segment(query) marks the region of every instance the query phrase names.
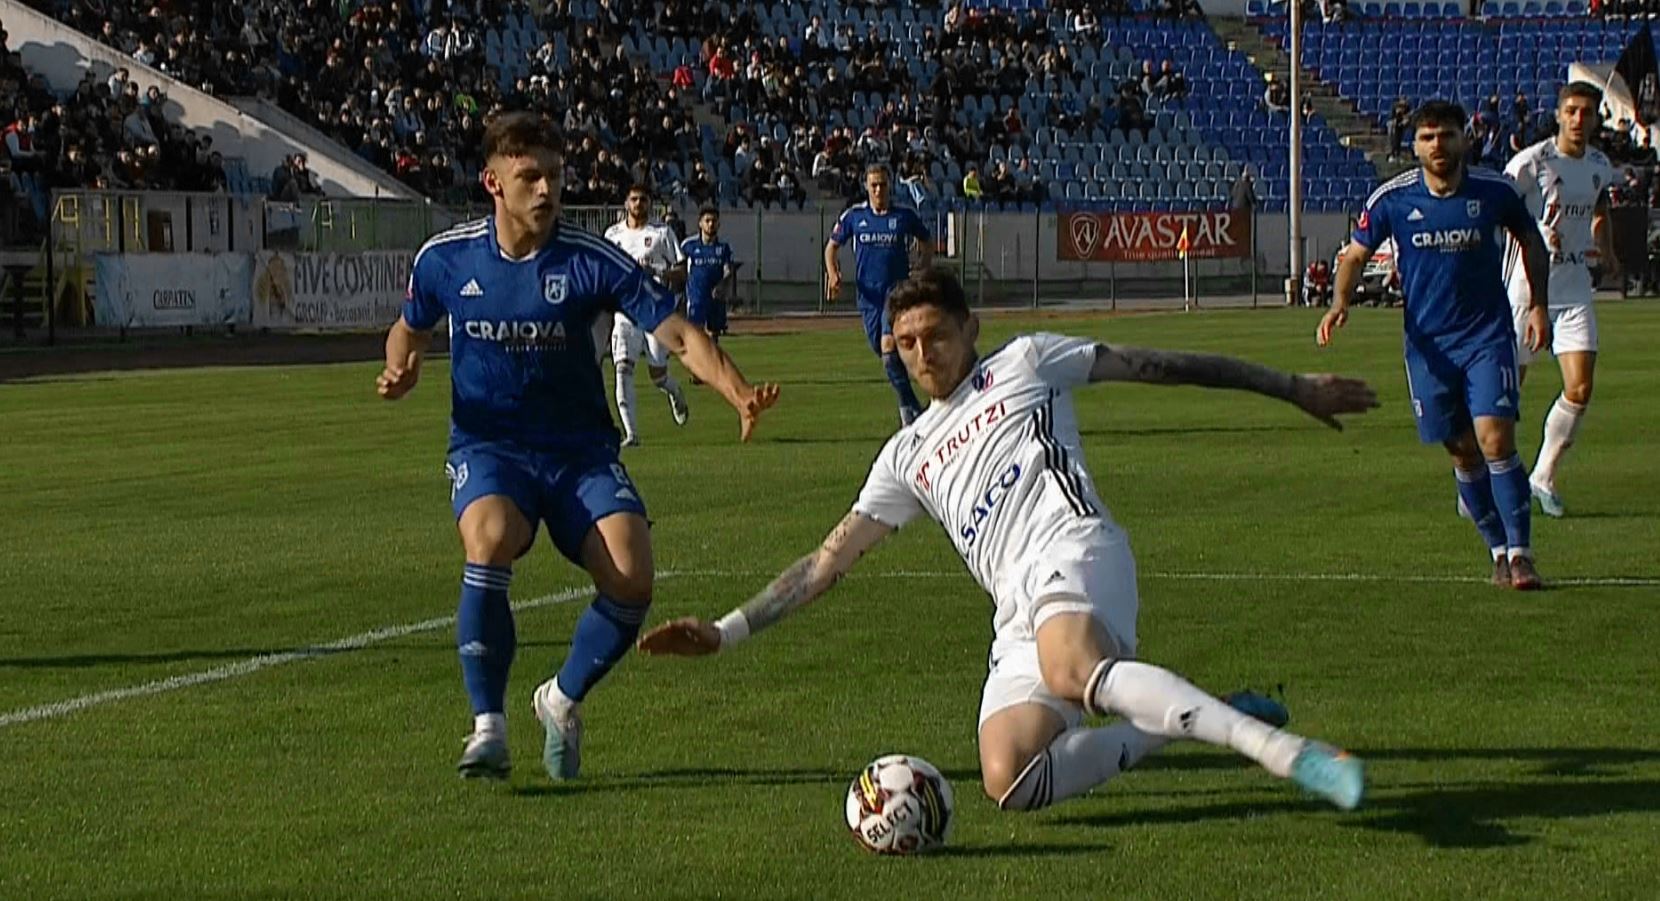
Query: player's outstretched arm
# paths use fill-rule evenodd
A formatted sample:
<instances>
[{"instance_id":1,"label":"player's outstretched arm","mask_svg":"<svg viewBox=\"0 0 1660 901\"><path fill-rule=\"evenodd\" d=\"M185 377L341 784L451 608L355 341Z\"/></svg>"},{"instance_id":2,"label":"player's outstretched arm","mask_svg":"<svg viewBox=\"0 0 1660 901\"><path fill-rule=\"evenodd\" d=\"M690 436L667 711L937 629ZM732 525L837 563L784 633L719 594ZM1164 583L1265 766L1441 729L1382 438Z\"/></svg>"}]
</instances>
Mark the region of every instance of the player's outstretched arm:
<instances>
[{"instance_id":1,"label":"player's outstretched arm","mask_svg":"<svg viewBox=\"0 0 1660 901\"><path fill-rule=\"evenodd\" d=\"M1337 415L1362 413L1379 405L1375 392L1365 381L1328 374L1295 375L1228 356L1098 344L1090 378L1091 382L1120 381L1244 390L1287 401L1334 429L1343 429Z\"/></svg>"},{"instance_id":2,"label":"player's outstretched arm","mask_svg":"<svg viewBox=\"0 0 1660 901\"><path fill-rule=\"evenodd\" d=\"M1331 340L1334 330L1342 328L1346 324L1347 310L1350 305L1366 264L1372 256L1372 250L1357 242L1351 242L1341 254L1334 277L1333 298L1332 306L1323 317L1317 331L1317 345L1326 346Z\"/></svg>"},{"instance_id":3,"label":"player's outstretched arm","mask_svg":"<svg viewBox=\"0 0 1660 901\"><path fill-rule=\"evenodd\" d=\"M829 534L818 549L798 560L749 601L712 623L693 618L683 618L657 626L639 639L639 648L646 653L697 656L727 650L753 633L764 629L825 593L846 573L863 554L893 530L889 527L858 512L850 512Z\"/></svg>"},{"instance_id":4,"label":"player's outstretched arm","mask_svg":"<svg viewBox=\"0 0 1660 901\"><path fill-rule=\"evenodd\" d=\"M430 343L431 333L414 330L400 315L389 331L385 347L385 362L383 370L376 380L378 394L384 399L393 400L399 399L413 389L418 380L422 358Z\"/></svg>"},{"instance_id":5,"label":"player's outstretched arm","mask_svg":"<svg viewBox=\"0 0 1660 901\"><path fill-rule=\"evenodd\" d=\"M676 354L691 373L720 392L740 416L741 440L749 441L760 414L773 405L779 397L779 387L771 382L753 386L747 382L732 359L700 328L694 326L678 314L670 314L653 333L670 351Z\"/></svg>"}]
</instances>

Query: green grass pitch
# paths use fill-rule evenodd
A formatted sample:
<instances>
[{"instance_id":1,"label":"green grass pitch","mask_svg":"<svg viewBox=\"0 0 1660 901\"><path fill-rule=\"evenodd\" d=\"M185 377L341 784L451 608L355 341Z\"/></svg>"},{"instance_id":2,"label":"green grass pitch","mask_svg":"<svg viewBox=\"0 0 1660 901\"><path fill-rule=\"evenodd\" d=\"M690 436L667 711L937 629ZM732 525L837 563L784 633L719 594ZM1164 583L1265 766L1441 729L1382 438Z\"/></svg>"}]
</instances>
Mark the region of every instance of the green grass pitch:
<instances>
[{"instance_id":1,"label":"green grass pitch","mask_svg":"<svg viewBox=\"0 0 1660 901\"><path fill-rule=\"evenodd\" d=\"M589 700L584 779L558 788L541 775L529 691L559 659L584 598L523 611L510 710L516 769L509 784L463 783L452 768L470 723L449 629L460 565L442 471L448 397L444 360L403 403L376 399L373 364L151 372L0 385L0 816L0 898L505 898L1660 897L1660 488L1653 463L1660 422L1660 307L1602 304L1603 357L1594 407L1559 479L1572 518L1534 521L1541 571L1564 585L1532 596L1491 589L1474 529L1457 517L1446 455L1417 445L1400 362L1398 312L1359 310L1331 350L1315 349L1311 311L1214 312L1089 319L988 319L982 349L1035 326L1126 343L1227 352L1289 368L1362 374L1377 385L1386 406L1335 434L1278 402L1229 392L1100 385L1077 395L1089 464L1113 515L1129 529L1142 576L1141 653L1214 691L1283 685L1295 729L1349 746L1370 762L1368 805L1344 815L1215 748L1176 747L1093 794L1033 815L1000 814L979 792L973 730L989 632L989 605L931 523L896 534L827 597L729 656L701 661L628 659ZM693 391L693 422L677 432L656 392L642 386L645 446L624 458L653 511L659 581L653 618L725 612L814 545L844 512L895 418L889 388L854 330L731 339L727 345L750 375L782 381L785 395L752 446L737 445L735 419L708 390ZM924 755L951 776L959 799L952 848L933 858L888 861L860 853L841 827L842 792L863 762L890 750ZM515 599L548 598L585 582L545 541L516 568ZM1521 443L1530 462L1559 377L1547 359L1525 386ZM267 666L250 660L434 619L427 628ZM15 722L17 712L176 678L161 690Z\"/></svg>"}]
</instances>

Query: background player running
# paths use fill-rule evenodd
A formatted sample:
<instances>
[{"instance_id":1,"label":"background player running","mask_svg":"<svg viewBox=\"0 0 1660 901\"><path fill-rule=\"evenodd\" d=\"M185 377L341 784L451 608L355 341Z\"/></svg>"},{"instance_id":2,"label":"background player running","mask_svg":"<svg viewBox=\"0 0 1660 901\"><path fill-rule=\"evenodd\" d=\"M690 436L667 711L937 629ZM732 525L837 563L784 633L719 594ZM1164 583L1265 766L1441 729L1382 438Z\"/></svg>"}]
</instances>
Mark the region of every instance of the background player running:
<instances>
[{"instance_id":1,"label":"background player running","mask_svg":"<svg viewBox=\"0 0 1660 901\"><path fill-rule=\"evenodd\" d=\"M1515 184L1499 173L1466 167L1465 113L1458 105L1431 100L1413 117L1414 151L1421 165L1389 180L1371 195L1337 269L1335 302L1317 327L1317 343L1324 347L1344 324L1364 264L1383 241L1394 237L1405 302L1404 329L1408 384L1421 441L1443 444L1453 457L1459 494L1492 554L1494 583L1526 590L1541 587L1532 559L1529 492L1526 473L1515 447L1515 424L1519 411L1519 382L1515 361L1517 341L1504 291L1497 236L1503 228L1518 242L1534 290L1522 337L1535 351L1549 339L1543 284L1548 264L1544 244Z\"/></svg>"},{"instance_id":2,"label":"background player running","mask_svg":"<svg viewBox=\"0 0 1660 901\"><path fill-rule=\"evenodd\" d=\"M914 240L919 257L918 268L930 267L933 253L930 233L914 209L891 206L892 176L887 166L878 164L867 167L865 181L868 200L849 207L837 220L824 251L828 301L836 301L842 281L838 250L845 244L853 243L856 271L857 303L871 349L880 355L887 378L899 399L901 424L909 424L922 410L912 389L904 365L895 349L885 303L888 292L911 273L910 246Z\"/></svg>"},{"instance_id":3,"label":"background player running","mask_svg":"<svg viewBox=\"0 0 1660 901\"><path fill-rule=\"evenodd\" d=\"M495 118L485 130L483 187L493 198L494 215L435 235L417 253L403 314L387 334L385 368L376 381L380 396L394 401L416 387L432 327L449 317L452 409L448 460L453 509L465 554L456 636L464 684L474 712L474 727L459 762L461 775L505 778L510 770L504 701L517 640L508 596L513 560L527 552L544 522L558 551L590 573L599 596L578 620L564 665L535 691L534 706L547 731L543 762L554 779L577 775L582 727L577 705L633 644L653 595L652 547L643 502L618 459L618 435L610 420L594 346L593 320L602 312L616 312L654 334L739 411L742 438L748 440L758 415L777 400L776 385L750 386L724 353L674 311L675 299L624 253L596 236L559 221L563 141L555 129L536 115L514 112Z\"/></svg>"},{"instance_id":4,"label":"background player running","mask_svg":"<svg viewBox=\"0 0 1660 901\"><path fill-rule=\"evenodd\" d=\"M666 347L651 331L640 328L626 316L615 316L610 335L611 352L615 369L615 396L623 433L622 446L631 447L640 445L637 417L637 395L634 374L636 361L644 357L653 384L666 395L674 421L683 427L689 419L689 406L682 388L669 372ZM635 184L626 195L624 219L605 230L605 239L621 248L662 284L672 289L678 288L686 275L679 249L679 239L668 226L649 220L651 193L647 185Z\"/></svg>"},{"instance_id":5,"label":"background player running","mask_svg":"<svg viewBox=\"0 0 1660 901\"><path fill-rule=\"evenodd\" d=\"M1559 128L1557 135L1528 148L1513 158L1505 170L1518 184L1549 251L1548 303L1551 326L1550 349L1560 366L1563 387L1544 420L1542 444L1529 478L1530 489L1545 514L1560 518L1566 511L1555 485L1556 470L1566 449L1573 445L1591 397L1598 346L1597 325L1593 303L1592 257L1600 261L1604 278L1618 279L1619 267L1612 243L1608 190L1619 175L1606 155L1588 143L1600 128L1601 91L1585 82L1566 84L1559 93L1556 117ZM1522 331L1533 293L1520 259L1522 247L1512 240L1506 249L1505 274L1518 332ZM1524 345L1519 348L1518 361L1523 379L1534 353Z\"/></svg>"},{"instance_id":6,"label":"background player running","mask_svg":"<svg viewBox=\"0 0 1660 901\"><path fill-rule=\"evenodd\" d=\"M903 361L932 401L925 413L895 434L881 450L852 509L815 551L797 561L754 598L712 624L691 617L660 625L640 640L647 652L695 655L727 649L828 591L877 541L922 514L939 521L966 565L995 603L990 669L981 703L978 734L983 788L1005 809L1034 810L1100 785L1176 737L1232 748L1344 808L1357 806L1363 793L1363 765L1351 756L1276 728L1263 719L1284 723L1284 708L1256 695L1237 696L1238 710L1167 670L1135 660L1138 598L1133 558L1124 532L1109 516L1085 467L1070 391L1089 382L1122 381L1244 389L1291 402L1336 429L1336 415L1366 411L1378 402L1366 383L1327 375L1294 376L1232 358L1101 345L1089 340L1042 334L1018 337L982 358L974 348L979 326L956 279L944 270L917 273L888 297L894 333ZM1083 712L1118 714L1126 721L1103 728L1080 728Z\"/></svg>"},{"instance_id":7,"label":"background player running","mask_svg":"<svg viewBox=\"0 0 1660 901\"><path fill-rule=\"evenodd\" d=\"M719 237L720 215L718 208L707 206L700 210L698 221L698 234L686 238L680 245L681 254L686 262L687 320L703 329L716 343L727 328L727 307L723 289L735 272L732 247Z\"/></svg>"}]
</instances>

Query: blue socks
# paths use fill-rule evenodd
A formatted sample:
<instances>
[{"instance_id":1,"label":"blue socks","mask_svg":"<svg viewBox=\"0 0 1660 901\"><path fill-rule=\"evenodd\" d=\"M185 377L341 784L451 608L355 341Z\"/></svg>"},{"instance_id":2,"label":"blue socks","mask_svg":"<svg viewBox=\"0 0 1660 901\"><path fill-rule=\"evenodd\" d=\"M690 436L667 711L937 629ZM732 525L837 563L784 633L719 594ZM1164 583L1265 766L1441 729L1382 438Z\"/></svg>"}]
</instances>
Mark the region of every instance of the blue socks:
<instances>
[{"instance_id":1,"label":"blue socks","mask_svg":"<svg viewBox=\"0 0 1660 901\"><path fill-rule=\"evenodd\" d=\"M898 398L902 412L909 412L909 419L914 419L921 411L921 406L912 389L908 374L902 360L897 352L889 352L881 354L884 370Z\"/></svg>"},{"instance_id":2,"label":"blue socks","mask_svg":"<svg viewBox=\"0 0 1660 901\"><path fill-rule=\"evenodd\" d=\"M516 648L516 633L508 595L512 574L511 567L466 563L457 615L456 639L464 683L475 714L503 713L509 673Z\"/></svg>"},{"instance_id":3,"label":"blue socks","mask_svg":"<svg viewBox=\"0 0 1660 901\"><path fill-rule=\"evenodd\" d=\"M1487 460L1487 468L1491 475L1492 496L1502 523L1511 556L1530 556L1531 508L1531 494L1527 479L1527 472L1519 455L1515 453L1503 460Z\"/></svg>"},{"instance_id":4,"label":"blue socks","mask_svg":"<svg viewBox=\"0 0 1660 901\"><path fill-rule=\"evenodd\" d=\"M557 684L560 691L573 701L581 702L588 693L632 647L648 611L648 607L621 604L601 594L579 619L571 638L569 655L557 675Z\"/></svg>"},{"instance_id":5,"label":"blue socks","mask_svg":"<svg viewBox=\"0 0 1660 901\"><path fill-rule=\"evenodd\" d=\"M1486 469L1466 471L1455 466L1458 493L1482 537L1495 557L1508 545L1505 527L1496 507L1492 482Z\"/></svg>"}]
</instances>

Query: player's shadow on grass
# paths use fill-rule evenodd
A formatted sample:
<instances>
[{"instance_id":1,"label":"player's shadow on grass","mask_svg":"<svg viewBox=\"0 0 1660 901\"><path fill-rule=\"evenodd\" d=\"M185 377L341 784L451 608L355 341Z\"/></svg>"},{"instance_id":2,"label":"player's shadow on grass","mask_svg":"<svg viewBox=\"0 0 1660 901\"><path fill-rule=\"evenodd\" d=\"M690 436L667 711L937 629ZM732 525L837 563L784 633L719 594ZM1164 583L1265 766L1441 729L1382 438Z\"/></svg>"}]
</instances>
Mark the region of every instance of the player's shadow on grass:
<instances>
[{"instance_id":1,"label":"player's shadow on grass","mask_svg":"<svg viewBox=\"0 0 1660 901\"><path fill-rule=\"evenodd\" d=\"M1375 781L1364 807L1352 814L1337 814L1347 826L1417 835L1431 846L1453 848L1487 848L1526 845L1536 837L1512 831L1507 821L1607 816L1611 814L1660 812L1660 780L1561 778L1619 774L1610 767L1660 763L1660 751L1621 748L1495 749L1398 749L1359 752L1367 761L1408 760L1530 760L1538 764L1535 775L1554 779L1529 778L1513 783L1497 782L1397 785ZM1260 802L1233 802L1140 810L1122 810L1057 820L1063 825L1086 825L1106 828L1154 823L1172 824L1327 810L1321 802L1307 797L1291 800ZM1170 757L1159 762L1170 769L1237 768L1241 763L1229 755L1191 754Z\"/></svg>"}]
</instances>

